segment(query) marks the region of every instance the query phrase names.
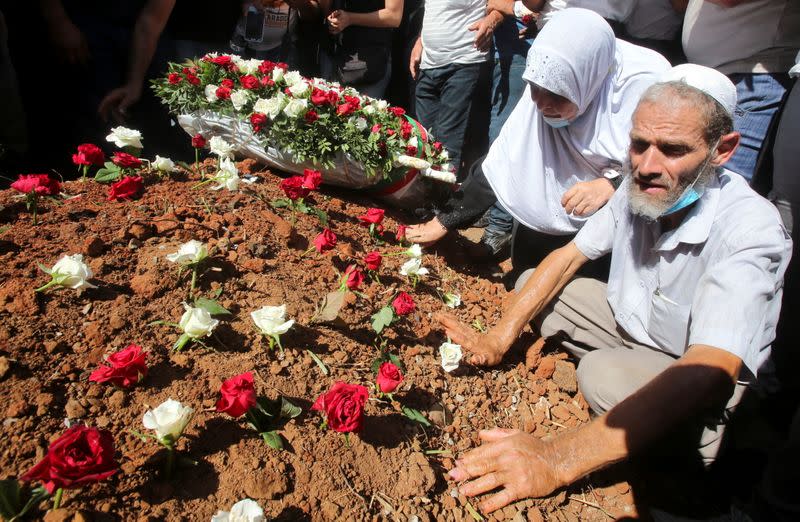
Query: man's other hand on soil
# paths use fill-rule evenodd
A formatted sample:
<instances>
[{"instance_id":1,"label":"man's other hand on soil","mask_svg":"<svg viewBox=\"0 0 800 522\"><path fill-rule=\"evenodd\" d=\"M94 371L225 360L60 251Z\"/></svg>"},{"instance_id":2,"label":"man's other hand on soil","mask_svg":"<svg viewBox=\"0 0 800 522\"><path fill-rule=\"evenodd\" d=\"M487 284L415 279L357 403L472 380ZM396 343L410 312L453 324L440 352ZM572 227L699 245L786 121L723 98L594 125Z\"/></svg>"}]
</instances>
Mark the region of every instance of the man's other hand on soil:
<instances>
[{"instance_id":1,"label":"man's other hand on soil","mask_svg":"<svg viewBox=\"0 0 800 522\"><path fill-rule=\"evenodd\" d=\"M559 476L558 459L551 443L542 441L530 434L517 430L496 428L491 430L483 430L478 432L483 444L479 447L468 452L456 461L456 467L447 473L451 479L458 481L471 480L460 486L459 491L467 497L471 497L496 490L478 505L484 513L490 513L520 499L546 496L566 484Z\"/></svg>"}]
</instances>

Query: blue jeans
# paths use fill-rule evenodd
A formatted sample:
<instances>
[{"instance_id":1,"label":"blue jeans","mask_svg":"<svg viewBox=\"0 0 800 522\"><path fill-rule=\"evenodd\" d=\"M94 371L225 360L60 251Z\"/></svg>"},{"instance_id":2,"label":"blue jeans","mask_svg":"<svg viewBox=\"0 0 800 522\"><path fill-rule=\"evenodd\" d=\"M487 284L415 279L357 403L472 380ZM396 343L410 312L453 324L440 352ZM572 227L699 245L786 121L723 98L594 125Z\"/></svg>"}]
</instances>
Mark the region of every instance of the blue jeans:
<instances>
[{"instance_id":1,"label":"blue jeans","mask_svg":"<svg viewBox=\"0 0 800 522\"><path fill-rule=\"evenodd\" d=\"M482 68L487 67L485 62L475 64L451 64L437 68L420 70L415 92L415 107L418 120L444 147L448 151L451 163L455 167L457 175L460 168L463 147L474 94Z\"/></svg>"},{"instance_id":2,"label":"blue jeans","mask_svg":"<svg viewBox=\"0 0 800 522\"><path fill-rule=\"evenodd\" d=\"M752 180L758 155L773 118L780 107L786 91L789 80L788 74L736 74L728 76L736 86L737 92L737 104L734 117L734 128L741 133L741 142L733 157L725 164L726 168L740 174L748 180Z\"/></svg>"},{"instance_id":3,"label":"blue jeans","mask_svg":"<svg viewBox=\"0 0 800 522\"><path fill-rule=\"evenodd\" d=\"M525 67L526 60L525 56L515 54L510 57L503 57L496 61L493 69L492 102L489 132L490 143L496 139L503 125L519 101L524 92L526 83L522 78ZM513 218L498 202L489 209L488 222L485 233L492 234L498 234L511 233L513 225Z\"/></svg>"}]
</instances>

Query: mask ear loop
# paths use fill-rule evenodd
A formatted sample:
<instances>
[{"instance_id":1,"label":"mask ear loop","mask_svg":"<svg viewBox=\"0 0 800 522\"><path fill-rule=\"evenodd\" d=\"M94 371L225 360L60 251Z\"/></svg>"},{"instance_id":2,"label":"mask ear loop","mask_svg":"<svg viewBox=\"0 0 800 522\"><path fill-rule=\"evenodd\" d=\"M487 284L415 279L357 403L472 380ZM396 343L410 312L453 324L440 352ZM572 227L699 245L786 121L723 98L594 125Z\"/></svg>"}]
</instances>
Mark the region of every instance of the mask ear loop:
<instances>
[{"instance_id":1,"label":"mask ear loop","mask_svg":"<svg viewBox=\"0 0 800 522\"><path fill-rule=\"evenodd\" d=\"M682 201L687 194L692 190L693 190L695 185L699 180L708 166L717 147L721 139L722 138L718 138L710 149L708 155L699 169L697 175L690 185L685 189L679 198L675 200L673 207L664 212L661 216L665 216L680 210L686 207L680 207L674 210L671 209L679 202ZM698 198L699 200L699 193Z\"/></svg>"}]
</instances>

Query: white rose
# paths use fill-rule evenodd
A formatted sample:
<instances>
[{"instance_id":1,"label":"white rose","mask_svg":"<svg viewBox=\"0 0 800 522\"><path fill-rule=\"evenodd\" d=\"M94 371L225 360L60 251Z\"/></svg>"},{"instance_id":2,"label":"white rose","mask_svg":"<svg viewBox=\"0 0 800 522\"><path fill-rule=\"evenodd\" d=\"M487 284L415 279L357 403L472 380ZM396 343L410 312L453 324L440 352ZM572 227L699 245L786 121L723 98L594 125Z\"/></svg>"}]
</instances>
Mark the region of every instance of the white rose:
<instances>
[{"instance_id":1,"label":"white rose","mask_svg":"<svg viewBox=\"0 0 800 522\"><path fill-rule=\"evenodd\" d=\"M447 372L451 372L458 368L463 355L461 346L457 344L449 342L445 342L439 347L439 351L441 358L441 364L443 369Z\"/></svg>"},{"instance_id":2,"label":"white rose","mask_svg":"<svg viewBox=\"0 0 800 522\"><path fill-rule=\"evenodd\" d=\"M91 288L97 288L91 284L87 280L93 277L93 272L83 261L83 257L80 253L74 255L66 255L56 262L51 271L51 275L58 278L58 284L62 286L74 289Z\"/></svg>"},{"instance_id":3,"label":"white rose","mask_svg":"<svg viewBox=\"0 0 800 522\"><path fill-rule=\"evenodd\" d=\"M461 297L459 294L451 293L445 293L443 297L444 302L448 307L453 308L458 307L461 303Z\"/></svg>"},{"instance_id":4,"label":"white rose","mask_svg":"<svg viewBox=\"0 0 800 522\"><path fill-rule=\"evenodd\" d=\"M395 162L399 165L419 170L424 171L432 166L431 163L420 158L415 157L406 155L400 155L396 158Z\"/></svg>"},{"instance_id":5,"label":"white rose","mask_svg":"<svg viewBox=\"0 0 800 522\"><path fill-rule=\"evenodd\" d=\"M389 105L385 100L375 100L375 105L378 109L383 110L387 109Z\"/></svg>"},{"instance_id":6,"label":"white rose","mask_svg":"<svg viewBox=\"0 0 800 522\"><path fill-rule=\"evenodd\" d=\"M211 84L207 84L204 89L204 94L208 102L212 103L218 100L216 93L218 86Z\"/></svg>"},{"instance_id":7,"label":"white rose","mask_svg":"<svg viewBox=\"0 0 800 522\"><path fill-rule=\"evenodd\" d=\"M250 499L244 499L233 505L230 512L222 511L218 511L216 515L212 516L211 522L263 522L266 520L262 508L254 501Z\"/></svg>"},{"instance_id":8,"label":"white rose","mask_svg":"<svg viewBox=\"0 0 800 522\"><path fill-rule=\"evenodd\" d=\"M205 55L204 55L203 59L210 59L217 58L219 55L219 53L215 52L210 52Z\"/></svg>"},{"instance_id":9,"label":"white rose","mask_svg":"<svg viewBox=\"0 0 800 522\"><path fill-rule=\"evenodd\" d=\"M182 265L189 265L198 263L209 256L206 246L202 242L195 240L191 240L181 245L176 253L170 254L165 257L168 261Z\"/></svg>"},{"instance_id":10,"label":"white rose","mask_svg":"<svg viewBox=\"0 0 800 522\"><path fill-rule=\"evenodd\" d=\"M283 78L287 86L291 87L303 81L302 75L297 71L291 71L284 74Z\"/></svg>"},{"instance_id":11,"label":"white rose","mask_svg":"<svg viewBox=\"0 0 800 522\"><path fill-rule=\"evenodd\" d=\"M141 134L138 130L129 129L125 127L120 126L111 129L111 133L105 138L109 142L113 142L116 146L121 148L128 147L132 147L142 149Z\"/></svg>"},{"instance_id":12,"label":"white rose","mask_svg":"<svg viewBox=\"0 0 800 522\"><path fill-rule=\"evenodd\" d=\"M231 93L230 99L233 105L234 109L238 111L242 109L246 104L249 100L249 94L247 90L241 89L237 89Z\"/></svg>"},{"instance_id":13,"label":"white rose","mask_svg":"<svg viewBox=\"0 0 800 522\"><path fill-rule=\"evenodd\" d=\"M414 244L404 252L405 254L406 255L412 258L419 258L422 256L422 252L421 247L419 244Z\"/></svg>"},{"instance_id":14,"label":"white rose","mask_svg":"<svg viewBox=\"0 0 800 522\"><path fill-rule=\"evenodd\" d=\"M185 311L179 322L179 326L187 336L193 339L210 335L220 321L212 318L208 311L202 308L197 308L184 304Z\"/></svg>"},{"instance_id":15,"label":"white rose","mask_svg":"<svg viewBox=\"0 0 800 522\"><path fill-rule=\"evenodd\" d=\"M368 125L367 120L361 117L360 117L356 119L355 124L356 128L360 131L362 131L366 129Z\"/></svg>"},{"instance_id":16,"label":"white rose","mask_svg":"<svg viewBox=\"0 0 800 522\"><path fill-rule=\"evenodd\" d=\"M278 82L284 79L284 70L278 67L275 67L272 72L272 80L276 82Z\"/></svg>"},{"instance_id":17,"label":"white rose","mask_svg":"<svg viewBox=\"0 0 800 522\"><path fill-rule=\"evenodd\" d=\"M253 111L258 113L265 114L271 119L274 120L281 112L288 100L288 97L282 93L279 93L278 95L272 98L268 99L259 98L254 105Z\"/></svg>"},{"instance_id":18,"label":"white rose","mask_svg":"<svg viewBox=\"0 0 800 522\"><path fill-rule=\"evenodd\" d=\"M243 60L238 65L243 74L247 74L252 75L259 71L259 67L263 61L258 59L252 58L254 59Z\"/></svg>"},{"instance_id":19,"label":"white rose","mask_svg":"<svg viewBox=\"0 0 800 522\"><path fill-rule=\"evenodd\" d=\"M210 152L217 155L222 158L223 157L232 157L234 147L223 139L223 138L216 136L212 136L208 142L209 146Z\"/></svg>"},{"instance_id":20,"label":"white rose","mask_svg":"<svg viewBox=\"0 0 800 522\"><path fill-rule=\"evenodd\" d=\"M420 276L429 274L427 268L421 266L422 261L421 258L412 258L402 265L400 270L400 274L406 276Z\"/></svg>"},{"instance_id":21,"label":"white rose","mask_svg":"<svg viewBox=\"0 0 800 522\"><path fill-rule=\"evenodd\" d=\"M268 336L278 336L288 331L293 325L295 321L291 319L287 321L285 318L286 308L285 304L278 306L265 306L255 311L250 314L253 321L261 333Z\"/></svg>"},{"instance_id":22,"label":"white rose","mask_svg":"<svg viewBox=\"0 0 800 522\"><path fill-rule=\"evenodd\" d=\"M292 118L296 118L302 115L306 112L308 101L304 99L292 99L286 106L283 110L284 114Z\"/></svg>"},{"instance_id":23,"label":"white rose","mask_svg":"<svg viewBox=\"0 0 800 522\"><path fill-rule=\"evenodd\" d=\"M155 168L160 171L165 172L173 172L176 170L175 163L169 158L163 157L156 155L156 159L150 164Z\"/></svg>"},{"instance_id":24,"label":"white rose","mask_svg":"<svg viewBox=\"0 0 800 522\"><path fill-rule=\"evenodd\" d=\"M219 190L225 188L231 191L237 191L240 179L237 169L233 161L228 158L223 158L220 163L220 169L214 177L213 179L219 184L211 189L213 190Z\"/></svg>"},{"instance_id":25,"label":"white rose","mask_svg":"<svg viewBox=\"0 0 800 522\"><path fill-rule=\"evenodd\" d=\"M365 114L370 115L375 113L375 107L372 105L368 105L362 108L362 112Z\"/></svg>"},{"instance_id":26,"label":"white rose","mask_svg":"<svg viewBox=\"0 0 800 522\"><path fill-rule=\"evenodd\" d=\"M296 83L289 87L289 90L293 96L298 97L303 97L306 93L310 92L310 87L308 83L302 80Z\"/></svg>"},{"instance_id":27,"label":"white rose","mask_svg":"<svg viewBox=\"0 0 800 522\"><path fill-rule=\"evenodd\" d=\"M447 183L456 183L456 175L448 170L438 170L431 168L427 168L422 171L423 176L438 180Z\"/></svg>"},{"instance_id":28,"label":"white rose","mask_svg":"<svg viewBox=\"0 0 800 522\"><path fill-rule=\"evenodd\" d=\"M170 443L178 439L193 416L194 411L192 408L170 398L155 408L146 412L143 418L143 424L146 429L154 430L159 440L168 439Z\"/></svg>"},{"instance_id":29,"label":"white rose","mask_svg":"<svg viewBox=\"0 0 800 522\"><path fill-rule=\"evenodd\" d=\"M445 161L449 159L449 154L447 150L443 148L439 155L440 158Z\"/></svg>"}]
</instances>

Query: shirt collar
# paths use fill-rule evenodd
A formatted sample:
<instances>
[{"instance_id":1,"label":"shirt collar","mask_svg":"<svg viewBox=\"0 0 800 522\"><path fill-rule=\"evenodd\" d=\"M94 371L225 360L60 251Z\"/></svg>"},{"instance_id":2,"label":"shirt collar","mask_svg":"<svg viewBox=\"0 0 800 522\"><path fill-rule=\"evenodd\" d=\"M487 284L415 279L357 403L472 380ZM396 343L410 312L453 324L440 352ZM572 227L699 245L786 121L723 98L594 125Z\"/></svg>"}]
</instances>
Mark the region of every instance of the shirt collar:
<instances>
[{"instance_id":1,"label":"shirt collar","mask_svg":"<svg viewBox=\"0 0 800 522\"><path fill-rule=\"evenodd\" d=\"M662 235L657 242L654 248L659 251L671 251L681 243L692 244L701 244L707 240L715 219L719 197L720 183L718 174L713 176L701 197L692 207L678 227Z\"/></svg>"}]
</instances>

